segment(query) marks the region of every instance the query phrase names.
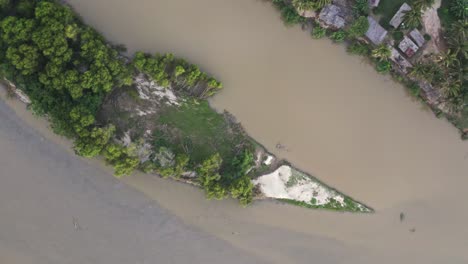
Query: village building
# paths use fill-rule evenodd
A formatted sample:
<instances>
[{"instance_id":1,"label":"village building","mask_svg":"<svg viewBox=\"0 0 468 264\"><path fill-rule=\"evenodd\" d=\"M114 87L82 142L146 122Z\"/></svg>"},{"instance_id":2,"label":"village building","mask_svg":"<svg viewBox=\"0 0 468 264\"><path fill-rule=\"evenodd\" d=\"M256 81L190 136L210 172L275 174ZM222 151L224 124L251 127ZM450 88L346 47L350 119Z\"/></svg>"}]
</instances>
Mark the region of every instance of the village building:
<instances>
[{"instance_id":1,"label":"village building","mask_svg":"<svg viewBox=\"0 0 468 264\"><path fill-rule=\"evenodd\" d=\"M419 48L411 39L406 36L404 36L403 40L400 42L398 46L401 51L408 57L410 58L411 57L416 53Z\"/></svg>"},{"instance_id":2,"label":"village building","mask_svg":"<svg viewBox=\"0 0 468 264\"><path fill-rule=\"evenodd\" d=\"M408 68L412 68L412 64L402 56L400 52L394 48L391 49L391 53L390 60L391 60L397 65L399 70L403 73L405 74L408 72Z\"/></svg>"},{"instance_id":3,"label":"village building","mask_svg":"<svg viewBox=\"0 0 468 264\"><path fill-rule=\"evenodd\" d=\"M378 45L382 43L385 38L387 34L387 32L376 20L369 16L367 18L369 23L369 27L365 35L374 45Z\"/></svg>"},{"instance_id":4,"label":"village building","mask_svg":"<svg viewBox=\"0 0 468 264\"><path fill-rule=\"evenodd\" d=\"M433 105L439 103L441 96L440 92L427 82L420 81L419 84L420 87L423 92L423 96L425 96L429 104Z\"/></svg>"},{"instance_id":5,"label":"village building","mask_svg":"<svg viewBox=\"0 0 468 264\"><path fill-rule=\"evenodd\" d=\"M408 11L412 9L407 3L404 3L397 12L392 18L389 23L389 24L395 28L398 28L402 22L405 14Z\"/></svg>"},{"instance_id":6,"label":"village building","mask_svg":"<svg viewBox=\"0 0 468 264\"><path fill-rule=\"evenodd\" d=\"M345 25L345 21L343 12L339 6L335 5L326 5L322 10L319 15L319 21L321 22L322 26L327 28L330 27L337 29L342 29Z\"/></svg>"},{"instance_id":7,"label":"village building","mask_svg":"<svg viewBox=\"0 0 468 264\"><path fill-rule=\"evenodd\" d=\"M373 8L378 7L380 0L369 0L368 2L370 7Z\"/></svg>"},{"instance_id":8,"label":"village building","mask_svg":"<svg viewBox=\"0 0 468 264\"><path fill-rule=\"evenodd\" d=\"M418 29L413 29L409 34L412 40L420 47L422 47L424 45L425 41L424 37L420 32Z\"/></svg>"}]
</instances>

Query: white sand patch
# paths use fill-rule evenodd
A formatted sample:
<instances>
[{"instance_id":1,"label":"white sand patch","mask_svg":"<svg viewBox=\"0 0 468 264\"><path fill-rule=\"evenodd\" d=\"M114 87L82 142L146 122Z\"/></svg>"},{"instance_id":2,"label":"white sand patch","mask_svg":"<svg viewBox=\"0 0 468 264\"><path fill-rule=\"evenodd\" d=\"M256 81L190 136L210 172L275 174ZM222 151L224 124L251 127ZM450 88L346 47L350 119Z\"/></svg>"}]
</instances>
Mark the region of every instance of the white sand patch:
<instances>
[{"instance_id":1,"label":"white sand patch","mask_svg":"<svg viewBox=\"0 0 468 264\"><path fill-rule=\"evenodd\" d=\"M264 162L262 162L266 165L271 165L274 160L274 157L272 155L268 155L268 156Z\"/></svg>"},{"instance_id":2,"label":"white sand patch","mask_svg":"<svg viewBox=\"0 0 468 264\"><path fill-rule=\"evenodd\" d=\"M266 197L284 199L288 199L305 202L305 203L317 205L323 205L332 201L333 199L344 206L344 196L316 181L315 181L306 175L286 165L283 165L270 174L261 176L253 181L253 184L259 186L261 191Z\"/></svg>"},{"instance_id":3,"label":"white sand patch","mask_svg":"<svg viewBox=\"0 0 468 264\"><path fill-rule=\"evenodd\" d=\"M144 100L156 101L160 101L162 99L167 99L167 104L174 105L180 105L179 101L177 97L169 87L168 88L161 86L159 86L156 82L148 80L143 74L139 74L139 75L135 77L134 82L136 85L137 90L140 98Z\"/></svg>"}]
</instances>

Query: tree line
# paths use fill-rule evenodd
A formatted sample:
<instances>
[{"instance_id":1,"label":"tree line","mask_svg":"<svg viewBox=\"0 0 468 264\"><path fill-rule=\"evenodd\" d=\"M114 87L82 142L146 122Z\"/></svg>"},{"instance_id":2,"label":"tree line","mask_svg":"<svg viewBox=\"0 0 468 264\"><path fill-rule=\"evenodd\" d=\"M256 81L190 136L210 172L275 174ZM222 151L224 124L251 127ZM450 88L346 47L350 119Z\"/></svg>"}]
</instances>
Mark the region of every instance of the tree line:
<instances>
[{"instance_id":1,"label":"tree line","mask_svg":"<svg viewBox=\"0 0 468 264\"><path fill-rule=\"evenodd\" d=\"M140 72L144 73L161 85L166 87L170 86L182 93L199 98L209 97L223 87L220 82L202 71L195 65L175 57L171 54L153 55L137 52L130 63L120 55L116 47L109 45L103 37L92 28L84 24L69 7L52 0L0 0L0 76L12 82L29 96L32 102L31 107L35 113L47 117L54 132L74 140L74 149L77 154L88 158L101 155L114 167L116 176L130 175L135 168L143 168L134 150L117 143L114 138L116 128L111 124L101 124L95 118L106 95L115 89L132 84L134 75ZM200 184L206 191L209 198L223 198L229 194L245 204L252 202L252 185L246 171L252 165L252 155L247 155L248 160L242 160L231 167L237 171L231 181L219 176L220 172L221 157L215 154L197 167ZM158 171L163 176L179 177L183 172L188 162L188 156L176 157L175 165Z\"/></svg>"}]
</instances>

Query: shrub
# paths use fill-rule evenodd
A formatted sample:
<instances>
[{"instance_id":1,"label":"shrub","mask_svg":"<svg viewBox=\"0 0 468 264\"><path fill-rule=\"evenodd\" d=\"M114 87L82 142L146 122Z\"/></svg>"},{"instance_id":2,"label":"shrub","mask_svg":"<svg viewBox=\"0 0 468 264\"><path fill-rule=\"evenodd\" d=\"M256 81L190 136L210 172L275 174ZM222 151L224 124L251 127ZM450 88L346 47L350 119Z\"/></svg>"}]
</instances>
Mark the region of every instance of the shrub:
<instances>
[{"instance_id":1,"label":"shrub","mask_svg":"<svg viewBox=\"0 0 468 264\"><path fill-rule=\"evenodd\" d=\"M333 32L330 36L330 37L334 42L339 43L343 42L346 38L347 35L345 31L343 30L338 30L340 31Z\"/></svg>"},{"instance_id":2,"label":"shrub","mask_svg":"<svg viewBox=\"0 0 468 264\"><path fill-rule=\"evenodd\" d=\"M378 72L382 74L385 74L389 72L391 68L391 65L389 61L379 61L376 66L377 73Z\"/></svg>"},{"instance_id":3,"label":"shrub","mask_svg":"<svg viewBox=\"0 0 468 264\"><path fill-rule=\"evenodd\" d=\"M316 39L318 39L323 38L326 34L326 29L318 25L314 27L311 33L311 36Z\"/></svg>"},{"instance_id":4,"label":"shrub","mask_svg":"<svg viewBox=\"0 0 468 264\"><path fill-rule=\"evenodd\" d=\"M289 3L287 3L283 0L273 0L273 3L281 13L281 16L285 24L285 25L289 26L297 24L302 22L306 20L304 18L298 14L294 6L293 6Z\"/></svg>"},{"instance_id":5,"label":"shrub","mask_svg":"<svg viewBox=\"0 0 468 264\"><path fill-rule=\"evenodd\" d=\"M404 37L404 33L400 31L394 31L392 35L395 41L401 41Z\"/></svg>"},{"instance_id":6,"label":"shrub","mask_svg":"<svg viewBox=\"0 0 468 264\"><path fill-rule=\"evenodd\" d=\"M354 42L348 46L347 50L350 54L357 55L368 55L370 52L370 48L368 47L369 46L356 41Z\"/></svg>"},{"instance_id":7,"label":"shrub","mask_svg":"<svg viewBox=\"0 0 468 264\"><path fill-rule=\"evenodd\" d=\"M369 23L366 16L361 16L360 17L356 19L349 29L348 32L350 37L355 38L357 38L363 36L367 31L369 27Z\"/></svg>"},{"instance_id":8,"label":"shrub","mask_svg":"<svg viewBox=\"0 0 468 264\"><path fill-rule=\"evenodd\" d=\"M369 5L368 0L355 0L355 2L353 6L353 11L356 16L367 16L369 13Z\"/></svg>"},{"instance_id":9,"label":"shrub","mask_svg":"<svg viewBox=\"0 0 468 264\"><path fill-rule=\"evenodd\" d=\"M419 85L415 82L412 82L406 85L406 86L408 89L409 93L415 97L419 97L420 93L420 89Z\"/></svg>"},{"instance_id":10,"label":"shrub","mask_svg":"<svg viewBox=\"0 0 468 264\"><path fill-rule=\"evenodd\" d=\"M430 35L426 33L425 35L424 33L424 39L427 41L431 40L431 36Z\"/></svg>"}]
</instances>

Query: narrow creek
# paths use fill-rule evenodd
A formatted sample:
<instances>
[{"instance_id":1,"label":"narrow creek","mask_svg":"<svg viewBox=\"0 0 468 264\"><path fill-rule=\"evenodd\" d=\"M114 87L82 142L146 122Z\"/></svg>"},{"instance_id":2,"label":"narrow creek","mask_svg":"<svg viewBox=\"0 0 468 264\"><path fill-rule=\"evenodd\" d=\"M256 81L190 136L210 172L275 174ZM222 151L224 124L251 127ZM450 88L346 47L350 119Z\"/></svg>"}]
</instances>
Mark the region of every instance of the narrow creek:
<instances>
[{"instance_id":1,"label":"narrow creek","mask_svg":"<svg viewBox=\"0 0 468 264\"><path fill-rule=\"evenodd\" d=\"M137 50L152 52L171 52L197 64L223 81L225 89L212 100L212 105L220 110L225 109L234 114L252 136L270 150L330 185L377 210L376 215L368 216L315 212L267 203L260 203L246 209L238 208L231 202L204 202L201 194L188 187L151 179L145 175L126 180L181 216L185 220L218 235L238 246L246 248L253 245L259 254L273 254L280 259L289 260L279 252L268 248L268 238L280 233L267 235L261 241L253 235L269 227L299 232L303 235L323 236L351 245L370 250L381 260L383 255L405 257L418 263L427 259L433 261L439 256L450 256L457 260L468 261L468 256L462 249L468 235L468 211L463 194L468 183L468 142L462 142L455 128L444 120L439 120L419 102L410 98L401 86L392 82L389 77L377 74L372 67L357 58L347 55L343 46L335 45L327 40L313 40L298 27L286 28L271 5L264 1L246 0L67 0L85 20L113 42L125 44L131 53ZM408 216L404 228L398 216L403 210ZM236 229L249 235L233 236L230 229ZM285 144L286 150L275 150L276 143ZM417 230L413 235L407 231L413 228Z\"/></svg>"}]
</instances>

